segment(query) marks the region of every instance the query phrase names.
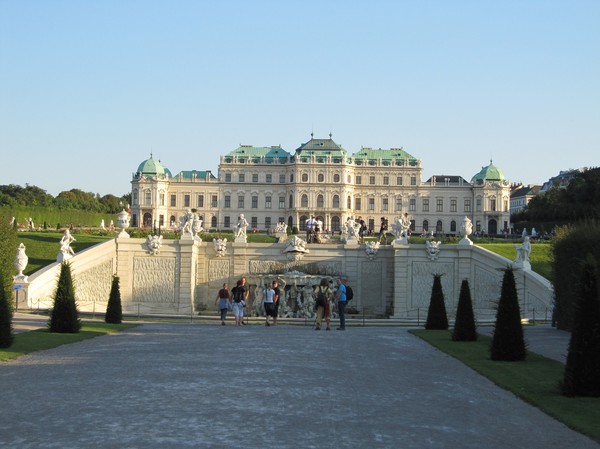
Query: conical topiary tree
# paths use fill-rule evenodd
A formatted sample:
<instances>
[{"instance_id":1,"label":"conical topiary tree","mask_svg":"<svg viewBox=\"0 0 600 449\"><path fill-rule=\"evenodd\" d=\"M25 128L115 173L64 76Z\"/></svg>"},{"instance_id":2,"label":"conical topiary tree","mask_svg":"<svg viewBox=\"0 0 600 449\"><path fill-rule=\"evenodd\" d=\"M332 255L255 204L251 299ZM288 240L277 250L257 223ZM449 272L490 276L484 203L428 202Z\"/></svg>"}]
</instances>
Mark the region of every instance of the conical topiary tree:
<instances>
[{"instance_id":1,"label":"conical topiary tree","mask_svg":"<svg viewBox=\"0 0 600 449\"><path fill-rule=\"evenodd\" d=\"M477 341L477 335L476 328L468 279L463 279L461 286L459 300L457 308L455 324L452 337L452 341Z\"/></svg>"},{"instance_id":2,"label":"conical topiary tree","mask_svg":"<svg viewBox=\"0 0 600 449\"><path fill-rule=\"evenodd\" d=\"M521 361L525 359L526 355L526 348L522 326L514 273L511 268L506 268L503 279L500 299L498 305L495 325L491 347L491 359L498 361Z\"/></svg>"},{"instance_id":3,"label":"conical topiary tree","mask_svg":"<svg viewBox=\"0 0 600 449\"><path fill-rule=\"evenodd\" d=\"M120 324L122 321L122 308L120 290L119 281L119 277L115 275L113 278L105 316L105 322L112 324Z\"/></svg>"},{"instance_id":4,"label":"conical topiary tree","mask_svg":"<svg viewBox=\"0 0 600 449\"><path fill-rule=\"evenodd\" d=\"M63 333L78 333L81 327L81 323L78 314L75 298L75 293L69 262L62 262L61 268L54 299L53 310L49 322L49 326L50 332Z\"/></svg>"},{"instance_id":5,"label":"conical topiary tree","mask_svg":"<svg viewBox=\"0 0 600 449\"><path fill-rule=\"evenodd\" d=\"M571 396L581 396L600 397L600 302L595 262L592 257L588 257L583 267L579 289L579 301L576 307L575 318L570 341L564 377L561 387L564 395Z\"/></svg>"},{"instance_id":6,"label":"conical topiary tree","mask_svg":"<svg viewBox=\"0 0 600 449\"><path fill-rule=\"evenodd\" d=\"M14 272L13 264L16 245L16 232L7 216L0 214L0 348L7 348L11 346L13 342L13 335L12 320L13 316L12 291L12 275Z\"/></svg>"},{"instance_id":7,"label":"conical topiary tree","mask_svg":"<svg viewBox=\"0 0 600 449\"><path fill-rule=\"evenodd\" d=\"M444 301L444 296L441 281L441 274L435 274L434 279L426 324L425 328L429 330L447 330L449 326Z\"/></svg>"}]
</instances>

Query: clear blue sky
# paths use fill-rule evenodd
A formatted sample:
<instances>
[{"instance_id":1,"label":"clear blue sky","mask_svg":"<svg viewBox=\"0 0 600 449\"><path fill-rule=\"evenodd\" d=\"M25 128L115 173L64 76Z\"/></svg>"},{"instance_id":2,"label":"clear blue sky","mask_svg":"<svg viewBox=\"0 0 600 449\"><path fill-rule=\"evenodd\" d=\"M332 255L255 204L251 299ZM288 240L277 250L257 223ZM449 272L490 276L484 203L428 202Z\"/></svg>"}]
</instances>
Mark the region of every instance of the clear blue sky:
<instances>
[{"instance_id":1,"label":"clear blue sky","mask_svg":"<svg viewBox=\"0 0 600 449\"><path fill-rule=\"evenodd\" d=\"M486 1L218 1L40 1L0 0L0 184L37 185L53 195L74 188L96 193L121 195L130 191L131 175L151 152L175 174L181 170L217 170L219 157L243 144L262 146L281 144L290 153L311 136L326 137L331 130L334 140L352 153L364 146L378 148L402 147L423 162L424 179L435 174L460 174L468 180L492 159L510 181L540 184L563 169L600 166L600 0Z\"/></svg>"}]
</instances>

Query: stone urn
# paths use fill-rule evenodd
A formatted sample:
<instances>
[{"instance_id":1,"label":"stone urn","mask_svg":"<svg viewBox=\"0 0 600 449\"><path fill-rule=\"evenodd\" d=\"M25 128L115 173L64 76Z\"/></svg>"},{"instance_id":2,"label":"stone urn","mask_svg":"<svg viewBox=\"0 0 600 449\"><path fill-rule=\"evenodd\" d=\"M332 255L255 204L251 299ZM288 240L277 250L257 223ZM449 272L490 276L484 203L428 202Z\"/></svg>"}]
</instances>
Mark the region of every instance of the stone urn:
<instances>
[{"instance_id":1,"label":"stone urn","mask_svg":"<svg viewBox=\"0 0 600 449\"><path fill-rule=\"evenodd\" d=\"M117 237L120 238L128 238L130 237L126 230L129 226L129 221L130 219L129 214L126 210L122 210L118 215L117 222L118 227L121 228L121 232L119 233Z\"/></svg>"},{"instance_id":2,"label":"stone urn","mask_svg":"<svg viewBox=\"0 0 600 449\"><path fill-rule=\"evenodd\" d=\"M21 244L17 247L17 254L15 260L15 267L17 271L17 275L14 280L26 280L27 277L23 275L23 271L26 269L28 262L28 257L25 252L26 247L23 243L19 243Z\"/></svg>"}]
</instances>

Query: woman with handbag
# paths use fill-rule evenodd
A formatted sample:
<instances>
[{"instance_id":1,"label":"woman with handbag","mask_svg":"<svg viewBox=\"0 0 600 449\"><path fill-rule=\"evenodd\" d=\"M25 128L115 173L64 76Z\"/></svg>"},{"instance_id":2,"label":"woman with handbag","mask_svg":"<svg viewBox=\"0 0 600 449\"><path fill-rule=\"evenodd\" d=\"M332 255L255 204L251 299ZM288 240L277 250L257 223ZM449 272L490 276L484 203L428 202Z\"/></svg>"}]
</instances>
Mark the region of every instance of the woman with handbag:
<instances>
[{"instance_id":1,"label":"woman with handbag","mask_svg":"<svg viewBox=\"0 0 600 449\"><path fill-rule=\"evenodd\" d=\"M216 303L218 308L220 312L221 320L221 324L225 326L225 321L227 317L227 312L232 308L231 301L231 297L230 292L228 288L228 284L224 282L222 290L221 288L217 294Z\"/></svg>"},{"instance_id":2,"label":"woman with handbag","mask_svg":"<svg viewBox=\"0 0 600 449\"><path fill-rule=\"evenodd\" d=\"M333 293L326 278L322 278L318 287L313 293L313 297L315 298L316 316L315 330L320 330L323 317L325 318L326 324L326 330L329 331L330 327L331 310L330 303Z\"/></svg>"}]
</instances>

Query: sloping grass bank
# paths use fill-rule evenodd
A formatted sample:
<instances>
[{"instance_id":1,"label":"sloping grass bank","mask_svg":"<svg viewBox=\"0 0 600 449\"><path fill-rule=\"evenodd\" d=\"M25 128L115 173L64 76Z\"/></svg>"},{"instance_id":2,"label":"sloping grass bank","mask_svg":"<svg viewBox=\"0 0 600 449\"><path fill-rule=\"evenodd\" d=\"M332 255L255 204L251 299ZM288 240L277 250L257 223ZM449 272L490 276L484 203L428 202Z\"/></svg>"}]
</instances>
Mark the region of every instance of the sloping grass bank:
<instances>
[{"instance_id":1,"label":"sloping grass bank","mask_svg":"<svg viewBox=\"0 0 600 449\"><path fill-rule=\"evenodd\" d=\"M507 390L573 429L600 442L600 398L566 397L560 394L559 384L564 374L564 364L528 351L526 362L499 362L491 360L489 350L491 337L480 335L477 342L452 342L450 331L412 330L410 332L447 354L459 360L500 387Z\"/></svg>"},{"instance_id":2,"label":"sloping grass bank","mask_svg":"<svg viewBox=\"0 0 600 449\"><path fill-rule=\"evenodd\" d=\"M33 352L50 349L66 344L70 344L108 334L117 333L130 328L138 326L135 324L108 324L100 322L90 322L84 321L80 332L75 334L61 333L51 333L46 329L41 329L23 333L15 334L13 343L10 348L0 349L0 362L10 360Z\"/></svg>"}]
</instances>

